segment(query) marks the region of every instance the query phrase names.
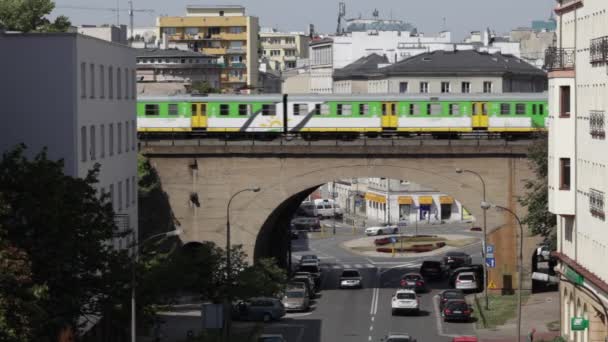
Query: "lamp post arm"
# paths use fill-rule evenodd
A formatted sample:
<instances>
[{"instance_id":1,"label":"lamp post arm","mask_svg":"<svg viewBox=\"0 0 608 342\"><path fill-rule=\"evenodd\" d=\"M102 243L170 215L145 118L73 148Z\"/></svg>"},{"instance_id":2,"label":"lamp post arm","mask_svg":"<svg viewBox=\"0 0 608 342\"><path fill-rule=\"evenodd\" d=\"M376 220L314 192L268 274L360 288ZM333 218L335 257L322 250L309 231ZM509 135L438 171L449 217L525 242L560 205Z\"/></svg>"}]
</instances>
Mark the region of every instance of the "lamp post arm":
<instances>
[{"instance_id":1,"label":"lamp post arm","mask_svg":"<svg viewBox=\"0 0 608 342\"><path fill-rule=\"evenodd\" d=\"M486 185L484 180L482 176L478 173L474 171L470 170L464 170L461 172L467 172L472 174L478 177L482 184L483 197L483 201L486 201Z\"/></svg>"}]
</instances>

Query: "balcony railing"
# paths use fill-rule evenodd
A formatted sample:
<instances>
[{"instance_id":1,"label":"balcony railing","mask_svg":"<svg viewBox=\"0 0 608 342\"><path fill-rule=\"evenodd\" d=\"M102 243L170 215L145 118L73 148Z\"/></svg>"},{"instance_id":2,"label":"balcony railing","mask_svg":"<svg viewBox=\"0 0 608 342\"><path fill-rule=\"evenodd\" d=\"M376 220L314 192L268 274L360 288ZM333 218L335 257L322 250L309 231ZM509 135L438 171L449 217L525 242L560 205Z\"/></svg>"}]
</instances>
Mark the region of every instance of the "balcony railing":
<instances>
[{"instance_id":1,"label":"balcony railing","mask_svg":"<svg viewBox=\"0 0 608 342\"><path fill-rule=\"evenodd\" d=\"M550 71L563 70L569 70L574 69L575 65L575 50L571 48L557 48L553 47L549 48L545 51L545 68Z\"/></svg>"},{"instance_id":2,"label":"balcony railing","mask_svg":"<svg viewBox=\"0 0 608 342\"><path fill-rule=\"evenodd\" d=\"M602 110L591 110L589 116L589 121L590 135L595 139L604 139L606 135L605 128L605 112Z\"/></svg>"},{"instance_id":3,"label":"balcony railing","mask_svg":"<svg viewBox=\"0 0 608 342\"><path fill-rule=\"evenodd\" d=\"M594 64L597 63L608 63L608 36L604 36L596 39L592 39L590 43L590 62Z\"/></svg>"},{"instance_id":4,"label":"balcony railing","mask_svg":"<svg viewBox=\"0 0 608 342\"><path fill-rule=\"evenodd\" d=\"M246 49L243 47L228 47L226 51L227 54L242 54L246 53Z\"/></svg>"}]
</instances>

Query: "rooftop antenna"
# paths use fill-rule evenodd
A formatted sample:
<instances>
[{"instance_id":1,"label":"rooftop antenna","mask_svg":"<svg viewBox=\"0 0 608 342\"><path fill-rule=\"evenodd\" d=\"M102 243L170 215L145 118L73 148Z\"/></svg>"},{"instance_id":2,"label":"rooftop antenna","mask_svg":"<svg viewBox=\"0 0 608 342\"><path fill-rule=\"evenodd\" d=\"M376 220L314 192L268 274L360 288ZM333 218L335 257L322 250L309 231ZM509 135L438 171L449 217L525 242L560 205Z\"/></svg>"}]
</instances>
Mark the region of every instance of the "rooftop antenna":
<instances>
[{"instance_id":1,"label":"rooftop antenna","mask_svg":"<svg viewBox=\"0 0 608 342\"><path fill-rule=\"evenodd\" d=\"M338 21L336 33L339 36L342 30L342 19L345 17L346 7L344 2L340 2L339 4L338 17Z\"/></svg>"},{"instance_id":2,"label":"rooftop antenna","mask_svg":"<svg viewBox=\"0 0 608 342\"><path fill-rule=\"evenodd\" d=\"M116 20L117 20L116 24L119 28L120 26L120 0L117 0L116 3Z\"/></svg>"},{"instance_id":3,"label":"rooftop antenna","mask_svg":"<svg viewBox=\"0 0 608 342\"><path fill-rule=\"evenodd\" d=\"M446 18L447 17L443 17L443 26L442 31L447 31Z\"/></svg>"},{"instance_id":4,"label":"rooftop antenna","mask_svg":"<svg viewBox=\"0 0 608 342\"><path fill-rule=\"evenodd\" d=\"M376 20L379 16L379 13L378 9L374 9L373 14L373 16Z\"/></svg>"}]
</instances>

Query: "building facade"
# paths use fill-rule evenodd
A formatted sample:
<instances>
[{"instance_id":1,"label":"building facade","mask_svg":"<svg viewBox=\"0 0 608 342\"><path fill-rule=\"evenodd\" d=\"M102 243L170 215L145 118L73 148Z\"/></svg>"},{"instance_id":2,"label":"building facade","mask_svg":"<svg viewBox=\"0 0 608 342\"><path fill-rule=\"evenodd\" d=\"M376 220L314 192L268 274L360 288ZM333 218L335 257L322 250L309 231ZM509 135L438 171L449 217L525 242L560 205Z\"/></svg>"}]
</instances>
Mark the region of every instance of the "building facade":
<instances>
[{"instance_id":1,"label":"building facade","mask_svg":"<svg viewBox=\"0 0 608 342\"><path fill-rule=\"evenodd\" d=\"M302 33L290 33L278 32L273 29L265 29L260 32L260 40L264 57L270 62L271 70L280 71L296 68L298 59L308 58L310 40L308 36Z\"/></svg>"},{"instance_id":2,"label":"building facade","mask_svg":"<svg viewBox=\"0 0 608 342\"><path fill-rule=\"evenodd\" d=\"M33 156L47 146L49 159L64 159L65 173L70 176L84 178L96 163L100 165L97 189L110 195L119 228L132 230L135 234L113 241L116 248L128 248L138 232L137 173L136 84L135 50L125 46L74 33L41 33L37 34L0 34L0 50L12 52L0 55L0 73L12 82L0 82L0 92L12 95L3 97L3 107L6 113L11 113L9 121L0 126L0 150L5 151L20 143L27 144L29 156ZM40 50L45 51L44 58L40 58Z\"/></svg>"},{"instance_id":3,"label":"building facade","mask_svg":"<svg viewBox=\"0 0 608 342\"><path fill-rule=\"evenodd\" d=\"M562 0L557 2L557 46L547 50L545 62L549 73L549 104L550 112L548 165L549 210L557 216L557 251L553 254L560 260L557 269L561 276L560 282L561 323L562 335L569 341L604 341L608 335L608 267L604 264L608 256L608 226L605 203L608 190L608 155L604 152L608 147L605 130L606 121L608 82L606 70L608 58L608 3L602 0Z\"/></svg>"},{"instance_id":4,"label":"building facade","mask_svg":"<svg viewBox=\"0 0 608 342\"><path fill-rule=\"evenodd\" d=\"M330 37L310 42L310 67L309 65L310 74L309 83L310 81L309 90L310 93L329 94L333 92L333 82L332 78L333 72L333 41Z\"/></svg>"},{"instance_id":5,"label":"building facade","mask_svg":"<svg viewBox=\"0 0 608 342\"><path fill-rule=\"evenodd\" d=\"M84 25L77 27L76 31L81 34L93 37L107 41L124 45L128 45L127 32L127 25L114 26L116 25L104 25L100 26L92 25Z\"/></svg>"},{"instance_id":6,"label":"building facade","mask_svg":"<svg viewBox=\"0 0 608 342\"><path fill-rule=\"evenodd\" d=\"M157 37L162 40L167 40L171 45L181 49L187 49L209 55L217 56L222 67L220 82L223 92L256 92L258 85L258 37L259 25L257 17L245 15L245 7L237 6L218 5L220 6L187 6L185 17L173 17L165 16L157 18Z\"/></svg>"}]
</instances>

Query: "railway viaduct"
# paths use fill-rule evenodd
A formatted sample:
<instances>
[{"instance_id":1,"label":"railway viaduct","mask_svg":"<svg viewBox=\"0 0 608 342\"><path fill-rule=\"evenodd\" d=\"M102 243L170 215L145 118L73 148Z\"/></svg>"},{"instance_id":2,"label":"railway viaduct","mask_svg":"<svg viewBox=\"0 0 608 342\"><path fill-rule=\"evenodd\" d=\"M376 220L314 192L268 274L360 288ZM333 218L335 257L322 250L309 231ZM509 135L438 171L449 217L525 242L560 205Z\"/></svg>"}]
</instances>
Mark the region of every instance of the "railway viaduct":
<instances>
[{"instance_id":1,"label":"railway viaduct","mask_svg":"<svg viewBox=\"0 0 608 342\"><path fill-rule=\"evenodd\" d=\"M226 208L230 196L241 189L258 186L262 191L242 193L232 201L230 217L233 244L242 244L250 259L273 255L284 262L287 248L287 227L292 213L305 198L320 185L333 180L358 177L382 177L406 180L430 186L457 199L477 218L480 226L483 212L480 206L482 188L479 180L471 174L456 174L455 169L460 168L474 170L482 175L486 183L488 201L510 208L522 216L525 209L519 206L517 199L524 193L524 181L534 176L525 155L532 141L478 140L360 139L352 141L321 140L315 141L283 138L271 141L227 141L211 139L163 140L141 140L140 149L150 160L160 177L163 189L167 193L173 214L183 231L182 242L201 241L213 241L221 246L225 246ZM489 210L487 214L488 224L488 242L496 245L497 266L489 275L499 289L503 287L503 275L512 274L512 284L516 284L516 248L519 229L515 220L506 213ZM526 239L524 260L529 260L533 243L532 239Z\"/></svg>"}]
</instances>

